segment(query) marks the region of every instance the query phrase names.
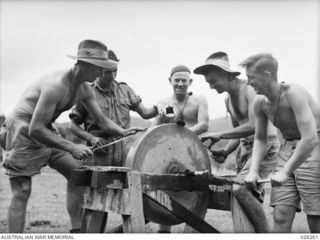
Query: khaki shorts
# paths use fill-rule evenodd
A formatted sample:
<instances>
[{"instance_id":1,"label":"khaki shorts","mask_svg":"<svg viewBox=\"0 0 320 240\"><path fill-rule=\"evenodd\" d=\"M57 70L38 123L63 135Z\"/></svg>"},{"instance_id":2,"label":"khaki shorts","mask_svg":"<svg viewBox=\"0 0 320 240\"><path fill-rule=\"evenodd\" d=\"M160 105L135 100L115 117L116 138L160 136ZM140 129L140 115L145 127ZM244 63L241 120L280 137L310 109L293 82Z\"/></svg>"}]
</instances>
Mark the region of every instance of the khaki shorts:
<instances>
[{"instance_id":1,"label":"khaki shorts","mask_svg":"<svg viewBox=\"0 0 320 240\"><path fill-rule=\"evenodd\" d=\"M2 139L1 147L4 149L4 161L3 165L6 169L6 174L11 178L15 177L28 176L33 176L40 173L41 168L45 167L47 165L54 165L55 161L63 158L67 158L74 159L68 152L58 149L54 148L50 148L33 138L28 135L29 123L25 121L19 120L15 120L7 118L1 129Z\"/></svg>"},{"instance_id":2,"label":"khaki shorts","mask_svg":"<svg viewBox=\"0 0 320 240\"><path fill-rule=\"evenodd\" d=\"M278 154L280 146L280 144L277 138L276 137L272 137L268 139L268 149L267 153L261 163L259 170L259 174L260 178L264 179L268 177L274 170L276 166L278 159ZM241 139L240 141L240 145L239 145L236 157L237 167L238 176L244 178L248 173L251 165L252 157L253 144L253 140Z\"/></svg>"},{"instance_id":3,"label":"khaki shorts","mask_svg":"<svg viewBox=\"0 0 320 240\"><path fill-rule=\"evenodd\" d=\"M249 172L250 167L252 159L253 141L252 139L244 138L240 140L240 144L238 148L236 157L237 169L237 176L240 178L244 178ZM268 142L268 150L264 158L261 162L259 170L259 175L261 179L264 179L271 175L275 168L278 161L278 154L280 146L279 140L275 137L269 137ZM260 184L258 190L255 189L252 193L259 201L263 202L264 196L263 184Z\"/></svg>"},{"instance_id":4,"label":"khaki shorts","mask_svg":"<svg viewBox=\"0 0 320 240\"><path fill-rule=\"evenodd\" d=\"M320 215L320 142L313 150L310 154L306 161L301 164L289 177L287 181L281 186L272 188L270 205L274 207L275 206L280 205L291 206L295 207L297 211L301 211L300 202L302 202L303 206L303 211L308 215ZM295 140L293 141L285 141L281 146L279 154L279 160L275 172L281 169L291 156L294 152L296 145L299 140Z\"/></svg>"}]
</instances>

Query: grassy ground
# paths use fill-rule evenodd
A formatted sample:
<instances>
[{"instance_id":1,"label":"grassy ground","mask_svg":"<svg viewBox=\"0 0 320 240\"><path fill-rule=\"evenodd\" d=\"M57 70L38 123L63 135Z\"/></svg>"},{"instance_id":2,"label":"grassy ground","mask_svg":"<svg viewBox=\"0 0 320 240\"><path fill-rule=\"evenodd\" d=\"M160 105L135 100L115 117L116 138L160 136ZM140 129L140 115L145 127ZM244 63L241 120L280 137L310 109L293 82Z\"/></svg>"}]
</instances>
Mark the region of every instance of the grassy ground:
<instances>
[{"instance_id":1,"label":"grassy ground","mask_svg":"<svg viewBox=\"0 0 320 240\"><path fill-rule=\"evenodd\" d=\"M67 212L65 206L66 190L66 180L60 175L50 168L46 167L43 170L41 175L38 175L33 178L33 190L29 202L27 212L27 218L25 232L32 233L68 233L70 227ZM8 178L5 176L3 167L0 167L0 233L6 233L8 230L6 216L11 194ZM224 211L209 209L205 220L220 231L224 233L232 233L233 231L231 216L230 211ZM293 232L297 232L304 233L309 232L307 225L305 215L302 213L298 213L293 226ZM269 222L272 226L272 208L268 206L269 201L270 187L267 187L266 201L264 207ZM116 226L121 223L120 217L116 214L111 214L107 225L109 229ZM157 225L150 222L147 226L147 231L152 233L157 231ZM182 232L183 228L182 224L172 227L172 231L176 233Z\"/></svg>"}]
</instances>

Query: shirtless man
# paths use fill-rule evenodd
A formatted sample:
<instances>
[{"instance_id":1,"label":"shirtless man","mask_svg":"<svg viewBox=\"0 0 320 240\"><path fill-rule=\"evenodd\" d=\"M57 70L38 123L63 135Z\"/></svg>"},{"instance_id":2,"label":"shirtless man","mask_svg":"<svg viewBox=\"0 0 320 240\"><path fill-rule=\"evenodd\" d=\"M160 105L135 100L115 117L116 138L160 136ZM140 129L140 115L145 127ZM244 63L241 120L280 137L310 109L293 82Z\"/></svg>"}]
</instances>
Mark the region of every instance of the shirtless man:
<instances>
[{"instance_id":1,"label":"shirtless man","mask_svg":"<svg viewBox=\"0 0 320 240\"><path fill-rule=\"evenodd\" d=\"M161 114L155 118L154 126L165 123L170 123L179 121L183 121L186 127L198 135L202 134L208 130L208 124L209 120L207 99L203 96L198 96L188 92L188 87L192 84L192 80L190 76L192 72L186 66L182 65L178 65L172 69L170 74L169 81L173 89L173 95L160 101L158 105ZM159 232L165 233L170 231L171 226L165 225L159 225ZM165 113L165 107L173 107L174 117L168 117ZM184 232L189 232L193 231L191 227L186 227ZM198 215L204 219L206 211Z\"/></svg>"},{"instance_id":2,"label":"shirtless man","mask_svg":"<svg viewBox=\"0 0 320 240\"><path fill-rule=\"evenodd\" d=\"M274 207L274 232L290 232L296 211L300 211L300 200L303 205L303 209L306 214L309 227L311 233L320 232L320 145L318 137L320 133L320 109L308 92L302 87L296 84L288 83L280 83L277 78L278 62L271 54L257 54L246 59L240 64L245 67L249 83L255 90L259 94L254 103L254 110L256 117L256 128L252 164L249 173L245 179L249 186L255 187L256 182L259 178L257 175L262 157L266 153L268 119L282 132L284 141L281 145L278 162L275 173L271 176L272 188L270 205Z\"/></svg>"},{"instance_id":3,"label":"shirtless man","mask_svg":"<svg viewBox=\"0 0 320 240\"><path fill-rule=\"evenodd\" d=\"M237 162L237 176L243 179L248 172L251 161L251 156L253 144L254 125L253 100L256 95L253 89L247 85L246 81L236 78L241 73L231 70L227 54L223 52L216 52L208 57L205 64L195 69L194 73L204 75L206 82L220 94L224 92L228 93L225 102L227 110L230 114L232 123L234 128L225 131L208 133L200 137L202 141L210 140L214 143L222 139L231 139L223 149L213 151L218 157L219 163L223 163L228 155L237 149L236 164ZM251 223L254 227L256 232L269 232L269 226L262 207L259 201L263 201L262 188L257 188L252 191L243 185L234 184L232 188L232 192L241 205L245 210L247 216ZM265 178L270 174L274 167L276 162L276 156L278 151L279 145L275 128L269 128L269 139L268 154L264 160L263 167L259 173L260 177ZM244 231L237 228L237 220L233 218L235 231ZM233 217L235 216L233 211Z\"/></svg>"},{"instance_id":4,"label":"shirtless man","mask_svg":"<svg viewBox=\"0 0 320 240\"><path fill-rule=\"evenodd\" d=\"M80 100L95 119L102 130L106 133L123 136L134 133L139 128L123 129L104 116L95 100L94 92L87 82L93 82L96 78L102 74L103 68L108 67L111 61L107 59L107 48L103 43L92 40L84 40L79 44L77 57L72 57L78 60L76 64L70 69L56 71L46 75L33 83L23 94L10 116L6 119L3 127L1 131L2 147L5 151L4 167L6 168L10 183L12 192L12 197L8 212L8 225L10 233L19 233L23 232L25 223L27 204L31 192L32 176L39 174L42 167L48 165L56 170L69 180L72 170L82 166L81 162L75 159L83 159L93 154L91 150L88 146L73 143L64 139L54 132L52 124L61 113L71 108L76 100Z\"/></svg>"}]
</instances>

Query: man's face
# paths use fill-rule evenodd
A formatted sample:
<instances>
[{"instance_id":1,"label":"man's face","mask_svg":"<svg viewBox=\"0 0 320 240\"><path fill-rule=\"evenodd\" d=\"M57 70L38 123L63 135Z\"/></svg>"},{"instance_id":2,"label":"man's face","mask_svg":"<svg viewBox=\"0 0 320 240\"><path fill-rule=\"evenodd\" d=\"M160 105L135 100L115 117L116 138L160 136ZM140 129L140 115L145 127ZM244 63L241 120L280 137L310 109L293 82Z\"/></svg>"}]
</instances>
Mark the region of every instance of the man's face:
<instances>
[{"instance_id":1,"label":"man's face","mask_svg":"<svg viewBox=\"0 0 320 240\"><path fill-rule=\"evenodd\" d=\"M99 67L89 63L85 63L81 65L83 66L83 72L82 70L85 79L89 82L93 82L97 79L96 78L101 76L103 72L103 68Z\"/></svg>"},{"instance_id":2,"label":"man's face","mask_svg":"<svg viewBox=\"0 0 320 240\"><path fill-rule=\"evenodd\" d=\"M255 66L254 65L246 68L246 73L247 77L248 85L251 85L258 95L259 94L263 94L267 80L264 74L257 71L256 70Z\"/></svg>"},{"instance_id":3,"label":"man's face","mask_svg":"<svg viewBox=\"0 0 320 240\"><path fill-rule=\"evenodd\" d=\"M192 80L190 77L190 73L188 72L176 72L169 78L170 84L171 84L173 88L174 94L182 95L187 94L188 87L191 85L192 81Z\"/></svg>"},{"instance_id":4,"label":"man's face","mask_svg":"<svg viewBox=\"0 0 320 240\"><path fill-rule=\"evenodd\" d=\"M228 74L221 71L218 71L214 69L209 71L204 75L206 81L209 85L211 89L214 89L220 94L227 90L230 83L228 76Z\"/></svg>"},{"instance_id":5,"label":"man's face","mask_svg":"<svg viewBox=\"0 0 320 240\"><path fill-rule=\"evenodd\" d=\"M117 69L113 70L104 69L101 78L100 76L100 81L102 81L104 83L109 83L115 80L117 75Z\"/></svg>"}]
</instances>

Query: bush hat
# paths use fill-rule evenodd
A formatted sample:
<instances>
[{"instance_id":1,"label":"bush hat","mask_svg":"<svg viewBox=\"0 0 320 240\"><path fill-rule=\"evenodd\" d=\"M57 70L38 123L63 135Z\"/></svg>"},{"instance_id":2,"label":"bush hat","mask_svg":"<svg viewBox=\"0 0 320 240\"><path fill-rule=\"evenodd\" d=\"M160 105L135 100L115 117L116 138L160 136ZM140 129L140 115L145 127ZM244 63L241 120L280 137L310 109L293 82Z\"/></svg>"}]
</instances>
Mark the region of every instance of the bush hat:
<instances>
[{"instance_id":1,"label":"bush hat","mask_svg":"<svg viewBox=\"0 0 320 240\"><path fill-rule=\"evenodd\" d=\"M106 45L99 41L93 40L84 40L79 43L78 48L77 56L67 55L69 58L89 63L94 65L100 67L108 69L114 69L117 64L117 62L109 59L108 56L108 50Z\"/></svg>"},{"instance_id":2,"label":"bush hat","mask_svg":"<svg viewBox=\"0 0 320 240\"><path fill-rule=\"evenodd\" d=\"M218 68L223 70L236 76L240 75L240 72L232 70L230 66L228 55L224 52L216 52L212 54L206 59L206 60L204 64L194 69L194 73L196 74L200 74L205 75L208 71L209 70L213 68Z\"/></svg>"}]
</instances>

